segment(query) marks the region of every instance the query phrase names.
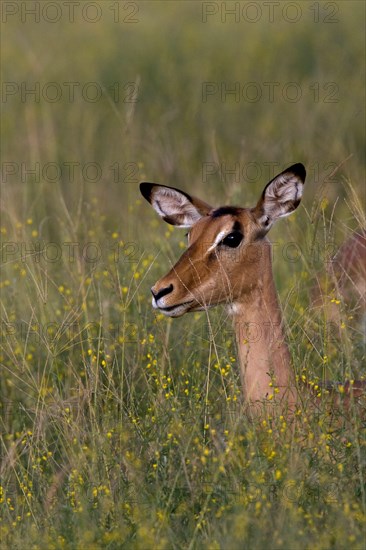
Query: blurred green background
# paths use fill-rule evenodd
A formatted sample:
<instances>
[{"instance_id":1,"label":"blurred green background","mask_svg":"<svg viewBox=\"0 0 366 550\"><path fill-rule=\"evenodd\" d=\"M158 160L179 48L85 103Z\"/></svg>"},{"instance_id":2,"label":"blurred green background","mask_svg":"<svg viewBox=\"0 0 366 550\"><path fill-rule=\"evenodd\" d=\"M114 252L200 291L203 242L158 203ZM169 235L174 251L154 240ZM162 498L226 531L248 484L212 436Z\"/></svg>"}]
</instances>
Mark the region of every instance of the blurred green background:
<instances>
[{"instance_id":1,"label":"blurred green background","mask_svg":"<svg viewBox=\"0 0 366 550\"><path fill-rule=\"evenodd\" d=\"M338 437L327 430L327 419L309 417L293 432L284 426L252 425L243 415L234 339L224 310L191 315L172 322L152 312L149 289L185 248L184 234L165 225L139 195L138 182L147 180L183 188L215 205L232 203L252 207L271 176L295 162L303 162L308 172L303 201L296 214L275 226L269 235L275 243L274 272L287 324L287 334L296 373L308 380L337 379L364 375L364 346L356 315L339 299L343 338L329 338L326 316L308 308L311 280L350 231L365 225L365 97L364 2L228 2L158 1L118 2L107 1L73 3L73 22L68 2L2 2L2 148L1 219L2 255L2 320L0 369L2 479L0 504L4 504L0 533L5 548L21 548L26 539L33 548L156 548L243 548L243 540L257 548L361 548L364 541L365 490L363 477L365 440L357 422ZM300 500L272 499L266 488L281 491L287 482L303 489ZM287 242L294 242L302 252L294 262L285 255ZM249 490L264 483L263 499ZM214 497L207 490L207 479L216 490ZM322 498L310 497L320 490Z\"/></svg>"},{"instance_id":2,"label":"blurred green background","mask_svg":"<svg viewBox=\"0 0 366 550\"><path fill-rule=\"evenodd\" d=\"M350 178L361 197L364 192L364 91L362 86L364 70L364 6L362 2L281 3L271 8L263 4L199 2L106 2L85 9L87 1L74 8L74 23L69 23L69 8L61 6L61 12L40 5L39 23L21 8L16 15L5 14L2 55L3 81L19 86L19 93L7 88L3 94L3 161L21 163L27 167L39 161L42 169L47 162L56 162L63 170L55 185L41 176L32 188L32 176L22 183L17 172L5 186L6 212L21 217L56 213L58 208L51 198L55 186L59 186L71 216L75 216L78 203L94 196L124 233L132 231L126 203L138 198L138 180L147 179L195 190L215 203L232 202L251 204L269 178L270 168L263 163L271 163L277 171L299 160L309 168L305 204L309 207L326 176L339 164L352 155L327 186L326 195L333 204L337 196L344 196L342 177ZM97 162L103 173L95 184L75 168L75 181L70 182L65 162L81 163ZM240 175L220 174L219 167L230 169L238 162ZM25 93L21 83L29 90L39 82L39 97ZM204 88L209 81L214 92L204 100ZM52 103L56 90L50 83L58 84L62 96ZM224 92L233 88L238 83L240 96ZM69 98L70 82L75 82L74 100ZM94 102L88 99L102 89L101 97ZM202 173L211 162L207 177ZM145 204L140 215L147 216Z\"/></svg>"}]
</instances>

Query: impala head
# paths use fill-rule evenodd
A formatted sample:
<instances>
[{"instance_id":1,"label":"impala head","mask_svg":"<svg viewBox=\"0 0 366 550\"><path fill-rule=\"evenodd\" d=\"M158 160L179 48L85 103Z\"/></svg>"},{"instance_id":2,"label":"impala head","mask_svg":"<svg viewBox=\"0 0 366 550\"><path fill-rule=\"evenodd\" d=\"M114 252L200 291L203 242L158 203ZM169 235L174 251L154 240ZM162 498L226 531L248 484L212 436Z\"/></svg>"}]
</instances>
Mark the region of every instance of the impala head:
<instances>
[{"instance_id":1,"label":"impala head","mask_svg":"<svg viewBox=\"0 0 366 550\"><path fill-rule=\"evenodd\" d=\"M152 287L152 303L154 308L158 309L167 316L178 317L187 312L205 309L222 303L233 304L245 300L245 296L255 289L262 279L264 269L269 257L266 234L277 219L291 214L300 203L306 173L303 164L295 164L271 180L264 189L256 206L252 208L244 208L229 206L215 208L203 201L175 188L145 182L140 184L141 193L166 222L181 228L188 228L188 247L173 268Z\"/></svg>"}]
</instances>

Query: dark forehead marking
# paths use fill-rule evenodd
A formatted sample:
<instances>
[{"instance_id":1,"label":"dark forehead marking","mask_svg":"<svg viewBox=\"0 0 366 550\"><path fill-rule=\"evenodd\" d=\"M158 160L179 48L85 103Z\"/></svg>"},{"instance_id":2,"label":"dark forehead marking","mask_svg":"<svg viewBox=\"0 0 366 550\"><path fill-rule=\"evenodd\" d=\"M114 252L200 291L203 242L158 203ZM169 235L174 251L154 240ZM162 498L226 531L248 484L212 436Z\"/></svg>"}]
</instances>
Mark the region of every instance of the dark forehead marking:
<instances>
[{"instance_id":1,"label":"dark forehead marking","mask_svg":"<svg viewBox=\"0 0 366 550\"><path fill-rule=\"evenodd\" d=\"M218 217L230 214L233 215L237 215L239 214L241 209L237 207L229 206L224 206L214 210L211 214L212 219L213 218L218 218Z\"/></svg>"},{"instance_id":2,"label":"dark forehead marking","mask_svg":"<svg viewBox=\"0 0 366 550\"><path fill-rule=\"evenodd\" d=\"M237 220L234 222L233 229L231 230L235 231L242 232L242 227L241 223Z\"/></svg>"}]
</instances>

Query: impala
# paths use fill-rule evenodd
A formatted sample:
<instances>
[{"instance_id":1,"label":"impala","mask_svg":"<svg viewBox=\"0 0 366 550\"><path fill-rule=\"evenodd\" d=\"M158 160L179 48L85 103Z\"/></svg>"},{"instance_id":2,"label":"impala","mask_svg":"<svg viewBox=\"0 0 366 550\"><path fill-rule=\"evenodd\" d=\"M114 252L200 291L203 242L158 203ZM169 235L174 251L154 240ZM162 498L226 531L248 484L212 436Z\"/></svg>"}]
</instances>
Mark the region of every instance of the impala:
<instances>
[{"instance_id":1,"label":"impala","mask_svg":"<svg viewBox=\"0 0 366 550\"><path fill-rule=\"evenodd\" d=\"M341 246L330 262L327 262L325 278L328 282L328 294L324 288L324 274L319 274L311 290L312 306L321 308L321 310L325 310L328 321L341 326L341 318L339 309L334 300L329 300L329 286L332 292L341 297L345 303L352 303L356 312L361 316L365 315L366 309L366 229L361 228L351 234L351 235Z\"/></svg>"},{"instance_id":2,"label":"impala","mask_svg":"<svg viewBox=\"0 0 366 550\"><path fill-rule=\"evenodd\" d=\"M281 410L293 411L300 400L301 392L295 382L295 378L290 362L290 355L284 336L282 313L279 305L272 272L271 245L266 235L276 220L289 215L299 206L302 196L306 173L304 166L299 163L290 167L271 180L264 189L258 203L252 208L225 206L217 208L176 188L145 182L140 184L141 193L165 221L180 228L188 228L188 248L171 270L152 287L152 306L169 317L179 317L188 312L204 310L220 304L226 304L233 320L236 335L244 397L250 411L257 412L265 403L271 402L281 406ZM355 397L362 393L364 382L345 384L346 393Z\"/></svg>"}]
</instances>

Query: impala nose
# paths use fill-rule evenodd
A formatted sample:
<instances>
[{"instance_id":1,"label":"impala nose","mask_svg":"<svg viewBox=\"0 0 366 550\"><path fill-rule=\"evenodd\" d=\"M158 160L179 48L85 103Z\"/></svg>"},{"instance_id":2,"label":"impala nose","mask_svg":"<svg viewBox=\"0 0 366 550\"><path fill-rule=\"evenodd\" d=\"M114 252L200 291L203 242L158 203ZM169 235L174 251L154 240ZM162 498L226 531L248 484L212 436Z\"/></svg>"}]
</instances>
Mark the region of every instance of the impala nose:
<instances>
[{"instance_id":1,"label":"impala nose","mask_svg":"<svg viewBox=\"0 0 366 550\"><path fill-rule=\"evenodd\" d=\"M173 284L170 284L169 286L162 289L155 293L152 287L151 290L151 291L155 301L157 301L164 296L172 292L173 290Z\"/></svg>"}]
</instances>

